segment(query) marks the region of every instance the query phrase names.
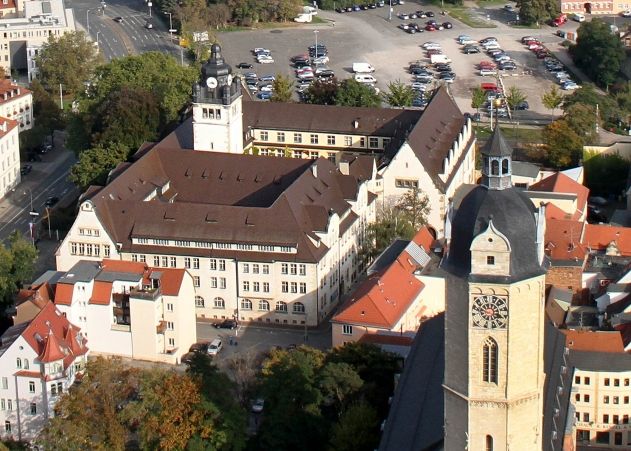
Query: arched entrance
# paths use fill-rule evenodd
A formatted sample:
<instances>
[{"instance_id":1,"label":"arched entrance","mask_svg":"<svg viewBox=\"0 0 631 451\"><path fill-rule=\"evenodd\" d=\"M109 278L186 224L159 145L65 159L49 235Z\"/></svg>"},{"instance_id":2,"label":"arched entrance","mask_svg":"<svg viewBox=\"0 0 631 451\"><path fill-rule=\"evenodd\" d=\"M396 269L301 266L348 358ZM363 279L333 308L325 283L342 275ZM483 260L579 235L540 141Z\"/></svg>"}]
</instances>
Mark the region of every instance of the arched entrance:
<instances>
[{"instance_id":1,"label":"arched entrance","mask_svg":"<svg viewBox=\"0 0 631 451\"><path fill-rule=\"evenodd\" d=\"M585 3L584 4L584 12L588 14L591 14L592 4L589 2Z\"/></svg>"}]
</instances>

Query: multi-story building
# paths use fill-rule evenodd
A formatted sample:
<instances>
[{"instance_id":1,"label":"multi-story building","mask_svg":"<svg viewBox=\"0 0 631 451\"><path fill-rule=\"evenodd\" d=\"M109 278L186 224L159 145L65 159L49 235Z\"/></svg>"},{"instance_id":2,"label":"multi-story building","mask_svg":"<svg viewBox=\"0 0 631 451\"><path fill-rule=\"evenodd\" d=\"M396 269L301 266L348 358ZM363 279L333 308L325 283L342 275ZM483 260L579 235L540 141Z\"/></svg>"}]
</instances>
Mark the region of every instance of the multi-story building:
<instances>
[{"instance_id":1,"label":"multi-story building","mask_svg":"<svg viewBox=\"0 0 631 451\"><path fill-rule=\"evenodd\" d=\"M31 290L35 296L45 297L49 286L54 290L53 300L61 312L71 321L80 326L85 337L89 339L92 353L107 355L115 355L137 359L170 363L177 363L196 341L195 290L192 277L187 270L172 268L151 268L144 263L104 259L100 261L79 261L66 272L48 271L34 282ZM18 314L23 307L32 307L33 302L18 306Z\"/></svg>"},{"instance_id":2,"label":"multi-story building","mask_svg":"<svg viewBox=\"0 0 631 451\"><path fill-rule=\"evenodd\" d=\"M63 0L42 0L18 2L16 11L9 14L4 14L0 19L0 64L9 74L13 70L22 70L27 71L29 82L35 77L37 70L34 64L34 56L38 54L39 49L51 36L58 37L65 33L75 30L73 8L65 8Z\"/></svg>"},{"instance_id":3,"label":"multi-story building","mask_svg":"<svg viewBox=\"0 0 631 451\"><path fill-rule=\"evenodd\" d=\"M88 353L87 342L80 329L72 324L55 306L52 302L47 302L32 320L17 324L8 329L0 338L0 437L18 440L32 440L44 426L47 420L54 415L53 408L60 395L66 392L74 382L77 375L83 371Z\"/></svg>"},{"instance_id":4,"label":"multi-story building","mask_svg":"<svg viewBox=\"0 0 631 451\"><path fill-rule=\"evenodd\" d=\"M444 311L444 278L436 272L440 258L434 254L432 247L434 239L427 227L423 227L412 240L395 240L375 261L367 270L367 277L353 291L332 319L332 345L336 346L355 341L366 341L368 335L413 337L422 321Z\"/></svg>"},{"instance_id":5,"label":"multi-story building","mask_svg":"<svg viewBox=\"0 0 631 451\"><path fill-rule=\"evenodd\" d=\"M20 169L19 140L18 132L19 126L17 121L0 117L0 198L4 197L6 194L17 186L21 180Z\"/></svg>"},{"instance_id":6,"label":"multi-story building","mask_svg":"<svg viewBox=\"0 0 631 451\"><path fill-rule=\"evenodd\" d=\"M284 159L205 152L183 152L179 149L169 149L160 144L149 151L102 189L86 193L81 203L78 216L57 252L57 269L67 271L80 260L99 261L104 258L129 260L150 265L155 268L183 268L191 273L195 290L195 303L198 316L214 319L235 318L245 321L315 325L330 312L358 275L361 262L358 254L366 225L374 220L376 197L366 189L366 183L341 173L327 160Z\"/></svg>"},{"instance_id":7,"label":"multi-story building","mask_svg":"<svg viewBox=\"0 0 631 451\"><path fill-rule=\"evenodd\" d=\"M31 91L15 84L10 79L2 79L0 82L0 117L4 117L19 122L19 132L31 129L33 126L33 100Z\"/></svg>"}]
</instances>

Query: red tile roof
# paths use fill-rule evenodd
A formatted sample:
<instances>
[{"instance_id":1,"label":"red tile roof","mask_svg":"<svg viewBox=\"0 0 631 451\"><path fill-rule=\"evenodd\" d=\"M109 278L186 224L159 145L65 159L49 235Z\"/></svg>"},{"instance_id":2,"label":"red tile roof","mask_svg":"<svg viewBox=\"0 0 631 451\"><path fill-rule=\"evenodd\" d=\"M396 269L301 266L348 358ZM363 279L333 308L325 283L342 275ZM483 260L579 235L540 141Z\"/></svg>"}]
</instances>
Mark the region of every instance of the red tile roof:
<instances>
[{"instance_id":1,"label":"red tile roof","mask_svg":"<svg viewBox=\"0 0 631 451\"><path fill-rule=\"evenodd\" d=\"M417 233L413 238L412 241L416 243L417 245L422 246L424 250L428 253L431 251L431 247L435 239L429 230L427 226L423 226Z\"/></svg>"},{"instance_id":2,"label":"red tile roof","mask_svg":"<svg viewBox=\"0 0 631 451\"><path fill-rule=\"evenodd\" d=\"M583 243L588 249L597 250L604 250L608 247L610 243L615 242L616 245L622 256L631 256L631 228L611 226L606 224L587 224L585 230Z\"/></svg>"},{"instance_id":3,"label":"red tile roof","mask_svg":"<svg viewBox=\"0 0 631 451\"><path fill-rule=\"evenodd\" d=\"M178 296L179 294L181 285L186 271L184 269L162 268L160 269L155 269L152 271L161 273L160 282L160 290L163 295L172 296Z\"/></svg>"},{"instance_id":4,"label":"red tile roof","mask_svg":"<svg viewBox=\"0 0 631 451\"><path fill-rule=\"evenodd\" d=\"M550 202L546 204L546 220L553 219L572 219L572 215L566 212L554 204Z\"/></svg>"},{"instance_id":5,"label":"red tile roof","mask_svg":"<svg viewBox=\"0 0 631 451\"><path fill-rule=\"evenodd\" d=\"M568 330L560 330L566 335L566 346L570 349L580 351L588 351L608 353L620 353L624 352L624 348L621 334L617 331L590 331Z\"/></svg>"},{"instance_id":6,"label":"red tile roof","mask_svg":"<svg viewBox=\"0 0 631 451\"><path fill-rule=\"evenodd\" d=\"M69 356L75 356L85 354L88 350L85 339L81 339L80 344L77 340L72 344L67 342L65 338L68 334L68 329L74 327L76 333L80 330L71 324L67 319L56 307L52 302L48 302L37 315L29 324L22 333L23 337L29 345L38 355L42 362L48 362L62 359L67 360ZM72 335L76 340L77 335Z\"/></svg>"},{"instance_id":7,"label":"red tile roof","mask_svg":"<svg viewBox=\"0 0 631 451\"><path fill-rule=\"evenodd\" d=\"M26 289L20 289L17 295L16 300L16 305L20 305L25 302L32 302L41 309L47 302L53 299L54 293L51 286L46 282L36 286Z\"/></svg>"},{"instance_id":8,"label":"red tile roof","mask_svg":"<svg viewBox=\"0 0 631 451\"><path fill-rule=\"evenodd\" d=\"M425 285L412 274L417 267L411 264L412 260L405 250L390 266L382 271L373 274L363 281L353 293L353 297L342 306L339 313L332 320L333 322L357 324L387 329L392 329L418 296Z\"/></svg>"},{"instance_id":9,"label":"red tile roof","mask_svg":"<svg viewBox=\"0 0 631 451\"><path fill-rule=\"evenodd\" d=\"M145 263L129 261L125 260L120 260L104 259L102 262L102 270L108 272L120 272L137 274L142 275L146 271L148 267Z\"/></svg>"},{"instance_id":10,"label":"red tile roof","mask_svg":"<svg viewBox=\"0 0 631 451\"><path fill-rule=\"evenodd\" d=\"M413 338L407 336L397 335L388 335L368 333L362 336L358 341L362 343L380 344L387 345L412 346Z\"/></svg>"},{"instance_id":11,"label":"red tile roof","mask_svg":"<svg viewBox=\"0 0 631 451\"><path fill-rule=\"evenodd\" d=\"M622 338L623 344L625 348L630 345L631 345L631 323L624 323L626 324L622 324L615 326L615 329L620 332Z\"/></svg>"},{"instance_id":12,"label":"red tile roof","mask_svg":"<svg viewBox=\"0 0 631 451\"><path fill-rule=\"evenodd\" d=\"M39 372L33 371L22 370L15 373L14 372L14 376L20 377L37 378L41 379L43 375Z\"/></svg>"},{"instance_id":13,"label":"red tile roof","mask_svg":"<svg viewBox=\"0 0 631 451\"><path fill-rule=\"evenodd\" d=\"M28 95L31 91L21 86L14 84L11 80L7 79L0 79L0 104ZM5 94L7 94L7 99L4 98ZM9 0L9 2L13 3L13 1ZM3 7L11 7L6 5Z\"/></svg>"},{"instance_id":14,"label":"red tile roof","mask_svg":"<svg viewBox=\"0 0 631 451\"><path fill-rule=\"evenodd\" d=\"M74 285L70 284L62 283L57 283L55 290L55 298L54 303L62 305L71 305L74 288Z\"/></svg>"},{"instance_id":15,"label":"red tile roof","mask_svg":"<svg viewBox=\"0 0 631 451\"><path fill-rule=\"evenodd\" d=\"M109 305L111 300L112 289L113 283L105 281L95 281L94 283L91 297L89 301L90 304L103 305Z\"/></svg>"},{"instance_id":16,"label":"red tile roof","mask_svg":"<svg viewBox=\"0 0 631 451\"><path fill-rule=\"evenodd\" d=\"M0 3L0 9L10 9L15 8L15 4L14 0L8 0L6 4L2 3Z\"/></svg>"},{"instance_id":17,"label":"red tile roof","mask_svg":"<svg viewBox=\"0 0 631 451\"><path fill-rule=\"evenodd\" d=\"M581 239L584 223L580 221L557 219L550 218L546 220L545 243L545 251L547 256L554 260L568 261L566 260L584 261L586 254L586 249L581 243Z\"/></svg>"},{"instance_id":18,"label":"red tile roof","mask_svg":"<svg viewBox=\"0 0 631 451\"><path fill-rule=\"evenodd\" d=\"M1 117L0 118L0 139L7 135L11 131L18 126L18 122L17 121Z\"/></svg>"},{"instance_id":19,"label":"red tile roof","mask_svg":"<svg viewBox=\"0 0 631 451\"><path fill-rule=\"evenodd\" d=\"M577 210L573 215L573 219L577 219L583 215L586 211L587 205L587 201L589 194L589 189L574 180L561 172L558 172L528 187L530 191L540 191L560 193L572 193L577 195Z\"/></svg>"}]
</instances>

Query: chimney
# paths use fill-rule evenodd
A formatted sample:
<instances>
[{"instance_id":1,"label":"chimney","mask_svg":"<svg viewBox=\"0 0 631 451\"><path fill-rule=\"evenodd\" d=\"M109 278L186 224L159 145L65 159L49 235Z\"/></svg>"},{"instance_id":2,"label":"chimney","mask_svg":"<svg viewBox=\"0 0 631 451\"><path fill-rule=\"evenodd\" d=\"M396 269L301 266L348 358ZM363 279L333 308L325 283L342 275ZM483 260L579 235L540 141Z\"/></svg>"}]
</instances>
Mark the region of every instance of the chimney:
<instances>
[{"instance_id":1,"label":"chimney","mask_svg":"<svg viewBox=\"0 0 631 451\"><path fill-rule=\"evenodd\" d=\"M350 165L349 161L343 160L342 159L339 163L339 168L340 172L344 175L349 175L350 169Z\"/></svg>"}]
</instances>

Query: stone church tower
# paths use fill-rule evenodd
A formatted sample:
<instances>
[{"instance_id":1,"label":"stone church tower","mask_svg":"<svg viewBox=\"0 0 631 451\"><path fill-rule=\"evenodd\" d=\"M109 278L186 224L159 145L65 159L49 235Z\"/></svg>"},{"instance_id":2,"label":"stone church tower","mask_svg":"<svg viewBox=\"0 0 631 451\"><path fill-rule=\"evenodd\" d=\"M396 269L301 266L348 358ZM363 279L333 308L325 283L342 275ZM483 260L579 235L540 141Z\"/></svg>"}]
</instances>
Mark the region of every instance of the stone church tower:
<instances>
[{"instance_id":1,"label":"stone church tower","mask_svg":"<svg viewBox=\"0 0 631 451\"><path fill-rule=\"evenodd\" d=\"M448 273L446 314L445 320L444 435L445 451L529 451L542 449L542 428L544 375L544 297L543 240L545 224L545 211L535 208L529 199L511 184L512 151L497 128L482 152L482 183L466 194L457 208L451 222L451 235L445 268Z\"/></svg>"},{"instance_id":2,"label":"stone church tower","mask_svg":"<svg viewBox=\"0 0 631 451\"><path fill-rule=\"evenodd\" d=\"M193 85L193 150L233 153L243 154L242 94L240 80L232 75L232 68L223 59L220 46L214 43L211 47L211 55L209 59L202 67L200 80Z\"/></svg>"}]
</instances>

